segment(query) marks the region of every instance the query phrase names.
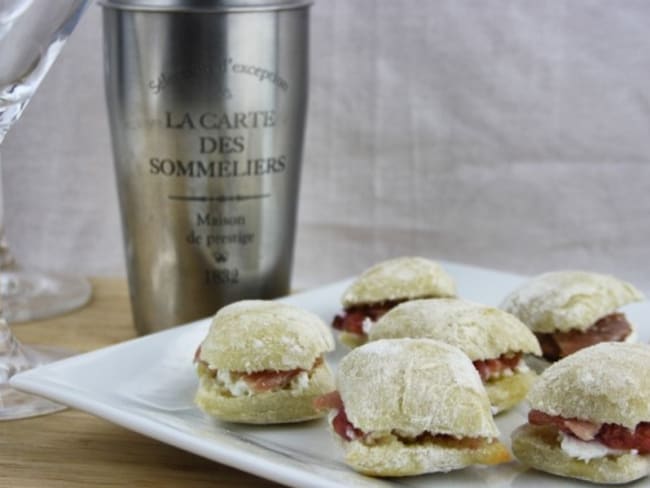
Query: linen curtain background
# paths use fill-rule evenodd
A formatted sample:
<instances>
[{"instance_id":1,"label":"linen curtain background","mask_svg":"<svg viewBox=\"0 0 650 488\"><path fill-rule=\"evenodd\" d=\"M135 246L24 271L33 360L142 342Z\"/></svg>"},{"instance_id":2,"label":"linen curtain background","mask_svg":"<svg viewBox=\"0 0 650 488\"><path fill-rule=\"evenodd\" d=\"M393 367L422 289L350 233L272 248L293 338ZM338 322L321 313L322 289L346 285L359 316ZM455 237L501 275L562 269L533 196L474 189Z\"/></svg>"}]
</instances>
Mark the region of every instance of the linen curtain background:
<instances>
[{"instance_id":1,"label":"linen curtain background","mask_svg":"<svg viewBox=\"0 0 650 488\"><path fill-rule=\"evenodd\" d=\"M559 268L581 268L614 273L650 292L650 196L650 3L645 1L569 0L530 1L482 0L413 1L403 0L317 0L312 10L310 102L301 187L298 234L294 266L294 287L312 287L355 274L378 260L399 255L414 254L524 273L536 273ZM16 256L25 266L93 275L124 274L125 266L103 86L101 7L91 5L56 64L4 143L2 158L7 233Z\"/></svg>"}]
</instances>

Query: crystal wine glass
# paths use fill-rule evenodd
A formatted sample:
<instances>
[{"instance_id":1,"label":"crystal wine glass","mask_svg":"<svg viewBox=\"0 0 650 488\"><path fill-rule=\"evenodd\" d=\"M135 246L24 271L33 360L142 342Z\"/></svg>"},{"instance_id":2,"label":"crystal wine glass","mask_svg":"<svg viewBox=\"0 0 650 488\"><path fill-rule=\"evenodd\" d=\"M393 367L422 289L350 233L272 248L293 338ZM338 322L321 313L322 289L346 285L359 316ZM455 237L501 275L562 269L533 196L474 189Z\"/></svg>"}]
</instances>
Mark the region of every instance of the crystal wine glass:
<instances>
[{"instance_id":1,"label":"crystal wine glass","mask_svg":"<svg viewBox=\"0 0 650 488\"><path fill-rule=\"evenodd\" d=\"M22 321L46 317L74 309L85 304L90 296L90 286L85 279L22 270L15 263L4 238L2 199L2 186L0 181L0 302L4 319L0 317L0 419L19 418L43 414L64 408L48 400L22 393L9 387L8 381L11 376L20 371L61 358L66 353L52 348L23 346L16 340L6 322ZM89 0L0 0L0 146L11 125L19 118L35 91L53 63L77 23Z\"/></svg>"}]
</instances>

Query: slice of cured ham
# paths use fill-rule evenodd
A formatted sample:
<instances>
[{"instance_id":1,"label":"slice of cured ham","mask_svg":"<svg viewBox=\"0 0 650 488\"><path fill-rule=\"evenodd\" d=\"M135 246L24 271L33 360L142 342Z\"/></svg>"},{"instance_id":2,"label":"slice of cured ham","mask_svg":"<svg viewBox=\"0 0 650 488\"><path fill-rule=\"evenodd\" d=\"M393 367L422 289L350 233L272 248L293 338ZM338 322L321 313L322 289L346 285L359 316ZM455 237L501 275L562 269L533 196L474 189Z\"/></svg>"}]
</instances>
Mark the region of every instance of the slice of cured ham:
<instances>
[{"instance_id":1,"label":"slice of cured ham","mask_svg":"<svg viewBox=\"0 0 650 488\"><path fill-rule=\"evenodd\" d=\"M319 410L336 410L335 416L332 419L332 427L335 432L344 439L349 441L365 436L364 432L354 427L352 423L348 420L342 400L338 391L334 391L316 398L313 403L314 407Z\"/></svg>"},{"instance_id":2,"label":"slice of cured ham","mask_svg":"<svg viewBox=\"0 0 650 488\"><path fill-rule=\"evenodd\" d=\"M285 388L297 375L308 370L298 368L290 370L263 370L249 373L232 371L234 378L243 380L251 390L256 393L260 393L279 390ZM200 346L195 353L194 361L200 363L211 372L215 378L217 371L208 367L208 363L199 359L200 351ZM322 357L318 357L315 361L311 369L312 370L322 364L324 360Z\"/></svg>"},{"instance_id":3,"label":"slice of cured ham","mask_svg":"<svg viewBox=\"0 0 650 488\"><path fill-rule=\"evenodd\" d=\"M636 451L640 454L650 454L650 422L641 422L632 430L617 424L592 422L580 419L566 419L560 416L553 416L537 410L530 410L528 417L529 423L536 425L555 425L559 430L585 441L597 441L610 448L629 451Z\"/></svg>"},{"instance_id":4,"label":"slice of cured ham","mask_svg":"<svg viewBox=\"0 0 650 488\"><path fill-rule=\"evenodd\" d=\"M343 408L343 404L342 400L338 391L335 391L322 395L316 398L313 403L314 407L319 410L339 410Z\"/></svg>"},{"instance_id":5,"label":"slice of cured ham","mask_svg":"<svg viewBox=\"0 0 650 488\"><path fill-rule=\"evenodd\" d=\"M497 358L484 360L478 360L473 362L474 366L478 371L482 381L487 381L493 378L501 376L505 371L513 371L518 365L521 359L521 353L517 354L504 354Z\"/></svg>"},{"instance_id":6,"label":"slice of cured ham","mask_svg":"<svg viewBox=\"0 0 650 488\"><path fill-rule=\"evenodd\" d=\"M375 323L381 316L403 301L397 300L373 304L350 307L345 310L340 314L336 315L332 323L332 327L339 330L360 335L367 335L363 328L364 321L369 320Z\"/></svg>"},{"instance_id":7,"label":"slice of cured ham","mask_svg":"<svg viewBox=\"0 0 650 488\"><path fill-rule=\"evenodd\" d=\"M281 371L263 371L242 375L242 378L251 390L257 393L259 393L281 389L288 385L295 377L304 370L298 369L293 369L295 370Z\"/></svg>"},{"instance_id":8,"label":"slice of cured ham","mask_svg":"<svg viewBox=\"0 0 650 488\"><path fill-rule=\"evenodd\" d=\"M603 317L596 322L590 327L584 331L574 330L566 332L548 333L540 333L536 334L543 352L543 356L548 360L555 361L586 347L602 342L616 342L625 340L632 332L632 328L623 313L614 313Z\"/></svg>"}]
</instances>

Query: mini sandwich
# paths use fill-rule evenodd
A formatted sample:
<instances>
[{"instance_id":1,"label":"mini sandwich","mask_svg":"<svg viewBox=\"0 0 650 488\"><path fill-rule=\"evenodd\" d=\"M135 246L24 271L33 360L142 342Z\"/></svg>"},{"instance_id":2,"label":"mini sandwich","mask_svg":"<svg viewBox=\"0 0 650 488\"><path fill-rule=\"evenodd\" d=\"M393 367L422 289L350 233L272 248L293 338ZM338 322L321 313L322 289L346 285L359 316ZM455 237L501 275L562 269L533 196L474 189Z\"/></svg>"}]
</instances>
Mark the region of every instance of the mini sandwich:
<instances>
[{"instance_id":1,"label":"mini sandwich","mask_svg":"<svg viewBox=\"0 0 650 488\"><path fill-rule=\"evenodd\" d=\"M328 326L316 315L289 305L273 301L245 300L223 307L213 318L208 334L196 352L195 359L200 380L195 402L205 412L221 420L246 423L263 424L302 421L322 416L313 406L313 399L335 388L333 376L324 358L325 353L334 349L334 340Z\"/></svg>"},{"instance_id":2,"label":"mini sandwich","mask_svg":"<svg viewBox=\"0 0 650 488\"><path fill-rule=\"evenodd\" d=\"M342 445L346 463L359 472L373 476L406 476L434 472L445 472L476 464L492 465L510 461L508 449L498 440L499 433L490 411L490 404L477 372L465 354L453 346L429 339L388 339L369 343L353 350L339 364L337 380L338 390L317 400L316 406L332 409L330 422L334 435Z\"/></svg>"},{"instance_id":3,"label":"mini sandwich","mask_svg":"<svg viewBox=\"0 0 650 488\"><path fill-rule=\"evenodd\" d=\"M514 316L498 309L459 299L440 299L414 300L399 305L388 312L370 329L369 341L381 339L406 337L435 339L459 348L467 355L480 375L492 404L494 413L499 413L512 407L524 399L530 387L536 378L536 374L526 366L524 355L542 355L538 341L530 330Z\"/></svg>"},{"instance_id":4,"label":"mini sandwich","mask_svg":"<svg viewBox=\"0 0 650 488\"><path fill-rule=\"evenodd\" d=\"M452 277L437 263L421 257L401 257L381 262L364 271L349 287L344 293L341 300L344 310L334 318L333 327L341 331L339 340L350 347L355 347L366 342L368 332L374 323L385 313L398 304L409 300L425 298L452 297L456 295L456 286Z\"/></svg>"},{"instance_id":5,"label":"mini sandwich","mask_svg":"<svg viewBox=\"0 0 650 488\"><path fill-rule=\"evenodd\" d=\"M550 362L563 358L581 349L601 342L634 341L635 336L632 324L617 309L629 303L644 300L643 294L632 285L609 275L578 271L558 271L543 274L524 284L505 299L500 307L516 316L534 332L540 343L544 359Z\"/></svg>"},{"instance_id":6,"label":"mini sandwich","mask_svg":"<svg viewBox=\"0 0 650 488\"><path fill-rule=\"evenodd\" d=\"M650 474L650 347L644 344L612 343L600 344L583 349L552 365L543 372L529 393L528 400L532 409L528 416L529 423L519 427L512 434L512 452L523 464L552 474L600 483L615 484L626 483Z\"/></svg>"}]
</instances>

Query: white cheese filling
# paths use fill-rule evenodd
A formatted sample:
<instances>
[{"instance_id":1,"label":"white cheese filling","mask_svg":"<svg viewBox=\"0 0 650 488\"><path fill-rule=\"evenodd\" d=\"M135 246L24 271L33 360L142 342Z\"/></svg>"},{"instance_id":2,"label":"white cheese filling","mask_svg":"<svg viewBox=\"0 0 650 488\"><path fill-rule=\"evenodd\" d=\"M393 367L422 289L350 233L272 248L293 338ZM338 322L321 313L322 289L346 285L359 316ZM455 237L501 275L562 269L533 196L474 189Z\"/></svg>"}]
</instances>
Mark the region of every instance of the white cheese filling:
<instances>
[{"instance_id":1,"label":"white cheese filling","mask_svg":"<svg viewBox=\"0 0 650 488\"><path fill-rule=\"evenodd\" d=\"M516 373L525 373L531 370L522 357L514 368L507 368L496 373L491 373L487 381L490 381L512 376Z\"/></svg>"},{"instance_id":2,"label":"white cheese filling","mask_svg":"<svg viewBox=\"0 0 650 488\"><path fill-rule=\"evenodd\" d=\"M371 327L376 323L373 320L368 317L365 317L362 323L362 330L364 334L368 335L370 331Z\"/></svg>"},{"instance_id":3,"label":"white cheese filling","mask_svg":"<svg viewBox=\"0 0 650 488\"><path fill-rule=\"evenodd\" d=\"M526 362L525 362L522 357L517 365L516 364L515 371L518 373L523 373L528 372L531 370L530 369Z\"/></svg>"},{"instance_id":4,"label":"white cheese filling","mask_svg":"<svg viewBox=\"0 0 650 488\"><path fill-rule=\"evenodd\" d=\"M305 371L301 371L297 376L293 378L289 385L289 389L291 390L292 394L296 395L300 394L304 391L309 387L309 372Z\"/></svg>"},{"instance_id":5,"label":"white cheese filling","mask_svg":"<svg viewBox=\"0 0 650 488\"><path fill-rule=\"evenodd\" d=\"M583 441L571 435L560 432L561 449L569 456L587 462L592 459L601 458L608 455L636 454L639 452L635 450L626 451L626 450L613 449L595 440L589 441Z\"/></svg>"},{"instance_id":6,"label":"white cheese filling","mask_svg":"<svg viewBox=\"0 0 650 488\"><path fill-rule=\"evenodd\" d=\"M214 380L219 388L228 392L234 397L241 397L254 395L257 393L250 388L240 373L224 370L218 370ZM292 394L298 395L308 388L309 384L309 371L302 371L293 378L286 388L290 390Z\"/></svg>"},{"instance_id":7,"label":"white cheese filling","mask_svg":"<svg viewBox=\"0 0 650 488\"><path fill-rule=\"evenodd\" d=\"M233 397L250 396L254 393L243 379L241 374L234 374L230 371L226 370L218 370L215 379L215 381L220 389L228 391Z\"/></svg>"}]
</instances>

